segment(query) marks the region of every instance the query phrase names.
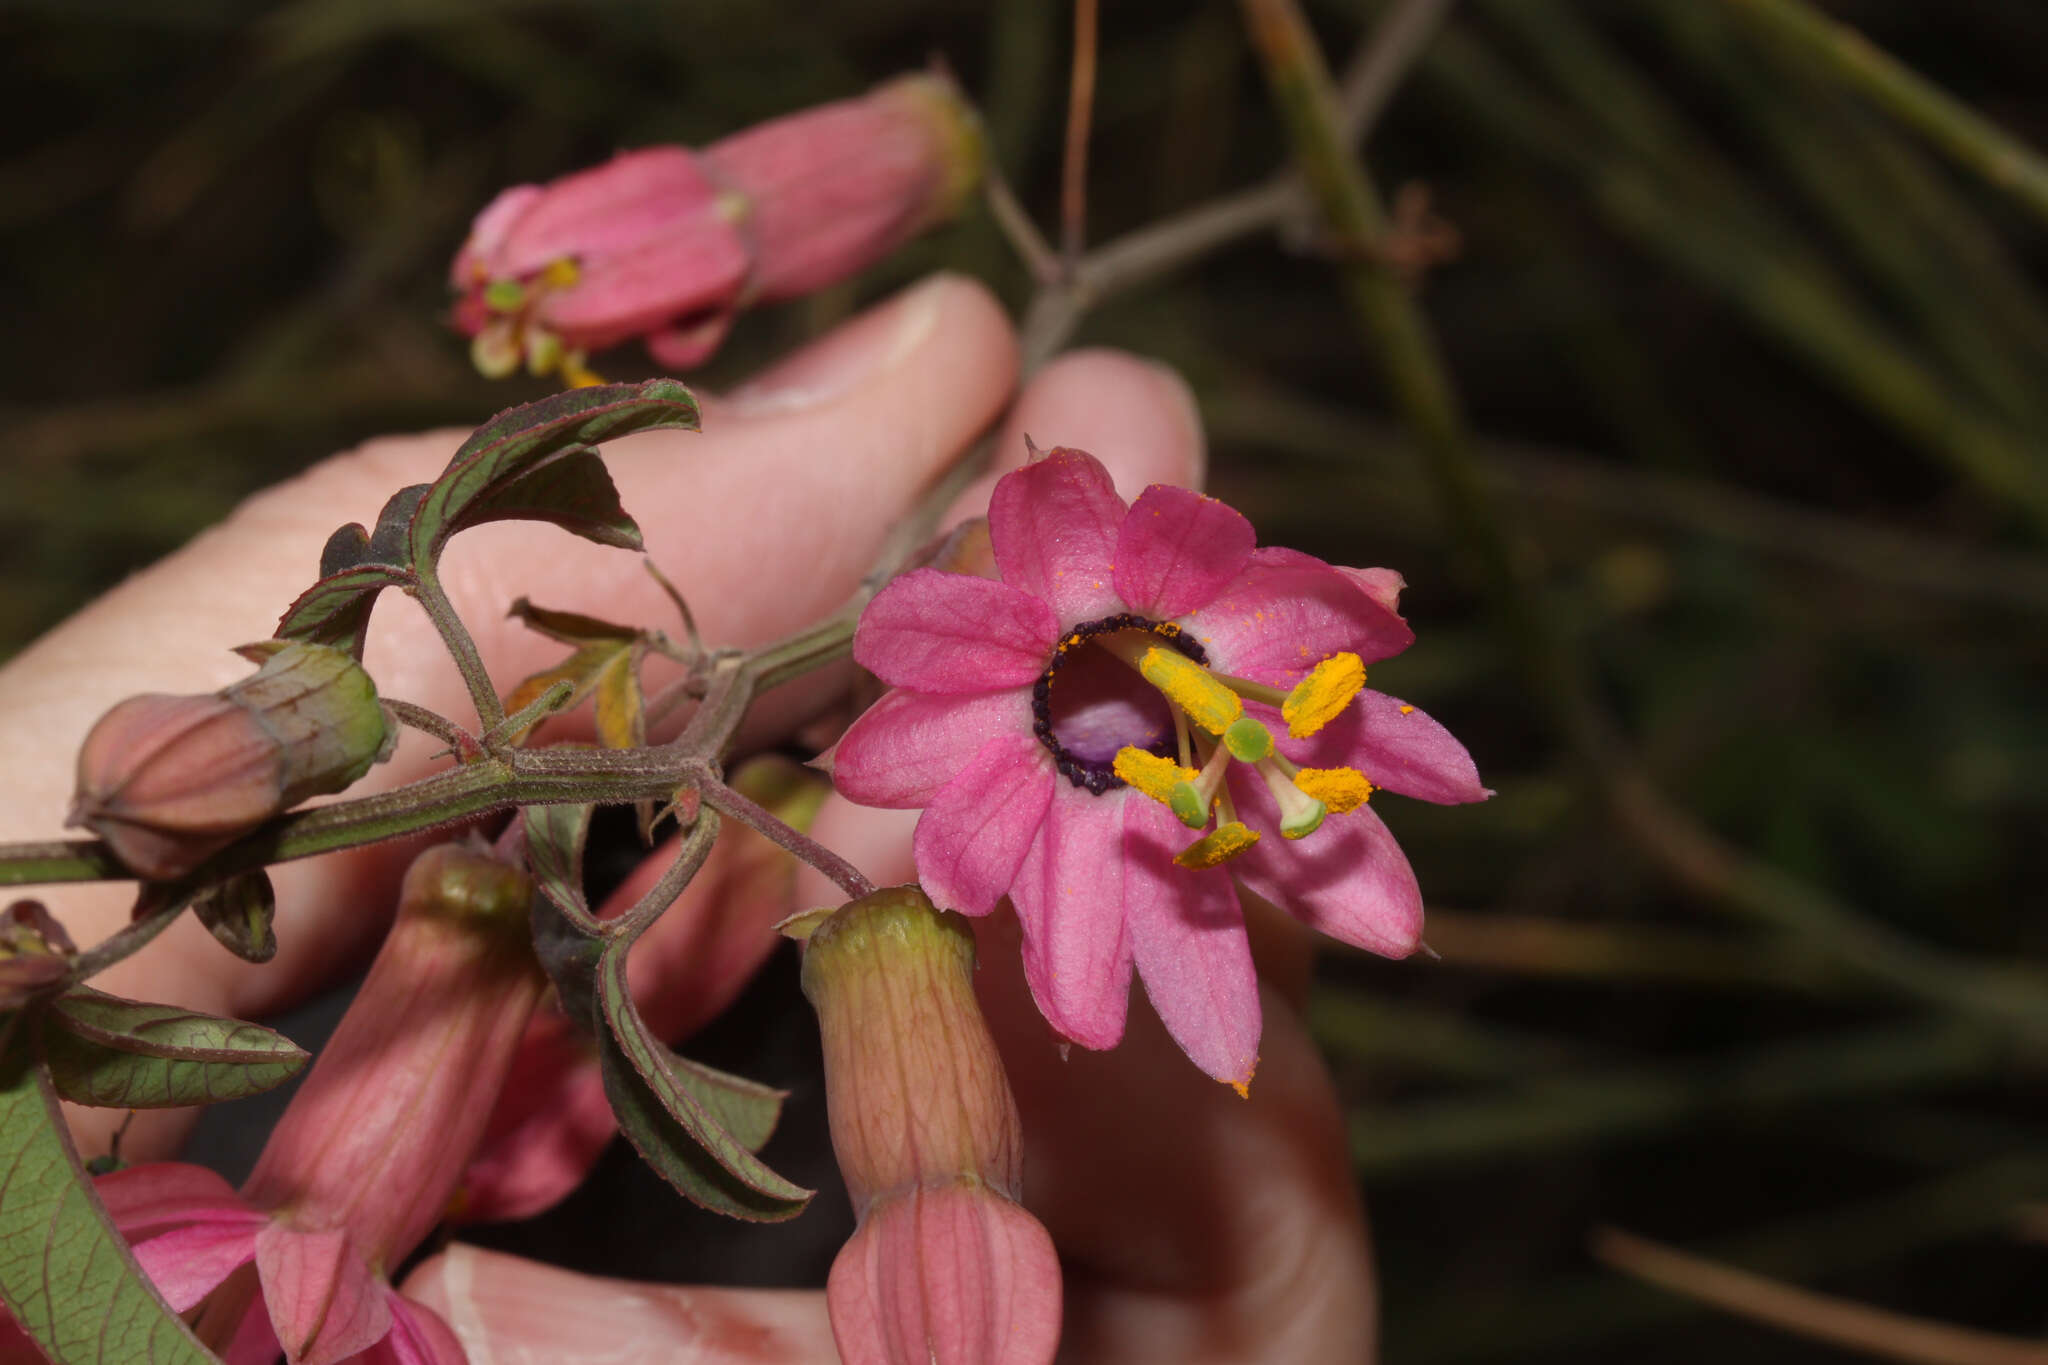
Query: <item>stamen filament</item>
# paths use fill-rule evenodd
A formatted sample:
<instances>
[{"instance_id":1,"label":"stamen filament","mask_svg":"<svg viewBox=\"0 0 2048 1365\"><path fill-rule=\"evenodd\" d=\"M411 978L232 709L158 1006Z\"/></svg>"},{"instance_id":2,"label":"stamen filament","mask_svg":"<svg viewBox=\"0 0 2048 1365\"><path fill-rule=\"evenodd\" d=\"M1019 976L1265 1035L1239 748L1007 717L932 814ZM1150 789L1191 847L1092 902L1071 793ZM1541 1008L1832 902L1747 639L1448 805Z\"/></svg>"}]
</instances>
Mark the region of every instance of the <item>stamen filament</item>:
<instances>
[{"instance_id":1,"label":"stamen filament","mask_svg":"<svg viewBox=\"0 0 2048 1365\"><path fill-rule=\"evenodd\" d=\"M1283 705L1288 695L1286 691L1237 676L1211 670L1210 676L1246 700L1258 701L1277 708Z\"/></svg>"},{"instance_id":2,"label":"stamen filament","mask_svg":"<svg viewBox=\"0 0 2048 1365\"><path fill-rule=\"evenodd\" d=\"M1325 803L1301 789L1275 764L1263 760L1255 765L1279 808L1281 833L1288 839L1304 838L1318 829L1328 813Z\"/></svg>"}]
</instances>

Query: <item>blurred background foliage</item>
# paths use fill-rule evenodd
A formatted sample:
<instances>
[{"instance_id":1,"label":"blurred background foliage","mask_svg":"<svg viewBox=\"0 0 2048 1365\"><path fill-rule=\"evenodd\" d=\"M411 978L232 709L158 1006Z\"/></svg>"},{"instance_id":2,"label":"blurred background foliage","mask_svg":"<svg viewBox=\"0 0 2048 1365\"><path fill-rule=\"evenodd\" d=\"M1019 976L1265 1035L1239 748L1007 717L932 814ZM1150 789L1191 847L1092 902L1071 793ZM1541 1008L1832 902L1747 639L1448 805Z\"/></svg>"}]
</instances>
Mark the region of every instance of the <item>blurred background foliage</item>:
<instances>
[{"instance_id":1,"label":"blurred background foliage","mask_svg":"<svg viewBox=\"0 0 2048 1365\"><path fill-rule=\"evenodd\" d=\"M1406 1362L1855 1359L1631 1284L1588 1256L1589 1232L1610 1223L1839 1295L2024 1337L2044 1331L2048 900L2048 711L2040 703L2048 656L2048 334L2043 217L1972 175L1730 0L1464 0L1400 86L1364 153L1382 189L1424 185L1463 249L1420 283L1523 577L1629 757L1574 742L1487 601L1481 554L1448 529L1310 222L1250 240L1092 311L1078 336L1159 356L1192 378L1211 424L1214 486L1276 542L1403 571L1420 644L1373 681L1432 710L1468 742L1500 796L1479 809L1387 802L1431 900L1434 961L1324 960L1312 1019L1337 1071L1379 1240L1390 1359ZM446 262L490 193L655 141L697 142L941 58L982 104L1001 165L1042 223L1055 219L1070 16L1047 0L869 0L865 4L524 0L13 0L0 15L0 58L18 113L0 128L0 216L8 323L0 335L0 657L261 487L376 432L479 420L540 386L479 380L444 319ZM1089 233L1107 239L1272 176L1288 149L1232 4L1114 0L1104 7ZM2032 148L2048 147L2048 11L2033 0L1830 0L1827 9ZM1022 309L1031 283L980 210L846 288L748 317L702 382L723 385L883 292L938 266L980 275ZM1373 0L1321 0L1309 10L1337 66L1386 8ZM644 373L644 357L619 352L599 365L613 379Z\"/></svg>"}]
</instances>

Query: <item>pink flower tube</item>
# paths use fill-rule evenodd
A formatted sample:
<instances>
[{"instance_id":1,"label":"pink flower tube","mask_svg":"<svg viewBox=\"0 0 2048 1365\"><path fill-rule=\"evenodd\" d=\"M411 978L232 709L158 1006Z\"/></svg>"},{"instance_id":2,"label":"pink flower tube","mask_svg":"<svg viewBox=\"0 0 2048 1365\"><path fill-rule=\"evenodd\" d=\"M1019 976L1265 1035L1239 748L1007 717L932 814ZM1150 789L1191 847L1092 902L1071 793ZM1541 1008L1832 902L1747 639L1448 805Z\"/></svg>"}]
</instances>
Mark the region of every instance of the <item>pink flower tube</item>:
<instances>
[{"instance_id":1,"label":"pink flower tube","mask_svg":"<svg viewBox=\"0 0 2048 1365\"><path fill-rule=\"evenodd\" d=\"M717 349L741 307L803 295L862 270L954 211L979 180L982 152L977 119L949 80L921 75L899 78L861 97L789 115L696 151L672 146L641 149L543 186L523 185L504 190L478 217L451 269L457 327L473 338L473 355L484 374L507 375L523 361L534 372L585 382L587 355L641 336L658 364L678 370L700 364Z\"/></svg>"},{"instance_id":2,"label":"pink flower tube","mask_svg":"<svg viewBox=\"0 0 2048 1365\"><path fill-rule=\"evenodd\" d=\"M802 987L819 1015L833 1144L860 1223L827 1279L827 1301L835 1339L846 1365L1034 1365L1051 1360L1059 1340L1061 1273L1049 1235L1020 1205L1022 1133L1014 1101L973 992L974 943L963 919L938 912L916 886L882 890L832 913L809 932Z\"/></svg>"},{"instance_id":3,"label":"pink flower tube","mask_svg":"<svg viewBox=\"0 0 2048 1365\"><path fill-rule=\"evenodd\" d=\"M366 981L268 1141L255 1170L239 1193L209 1169L181 1163L142 1164L98 1179L97 1190L142 1267L175 1311L196 1312L195 1331L230 1365L271 1365L281 1350L291 1365L463 1365L467 1357L451 1331L432 1311L395 1293L387 1278L434 1226L477 1139L544 982L526 939L530 884L519 870L452 843L427 850L408 869L397 919Z\"/></svg>"},{"instance_id":4,"label":"pink flower tube","mask_svg":"<svg viewBox=\"0 0 2048 1365\"><path fill-rule=\"evenodd\" d=\"M1158 484L1126 506L1100 462L1080 450L1054 450L999 481L988 514L998 580L921 568L889 584L862 614L853 655L894 689L852 725L834 752L835 785L862 805L923 809L914 837L919 880L938 906L982 916L1008 896L1021 919L1025 974L1042 1013L1065 1037L1099 1050L1120 1041L1133 969L1177 1042L1209 1074L1244 1089L1255 1070L1261 1025L1256 976L1233 880L1323 933L1389 957L1407 956L1421 942L1422 898L1406 857L1366 800L1377 788L1444 804L1487 797L1464 746L1417 708L1363 687L1366 665L1403 651L1414 637L1394 608L1401 580L1388 570L1345 570L1286 548L1258 548L1248 521L1216 499Z\"/></svg>"}]
</instances>

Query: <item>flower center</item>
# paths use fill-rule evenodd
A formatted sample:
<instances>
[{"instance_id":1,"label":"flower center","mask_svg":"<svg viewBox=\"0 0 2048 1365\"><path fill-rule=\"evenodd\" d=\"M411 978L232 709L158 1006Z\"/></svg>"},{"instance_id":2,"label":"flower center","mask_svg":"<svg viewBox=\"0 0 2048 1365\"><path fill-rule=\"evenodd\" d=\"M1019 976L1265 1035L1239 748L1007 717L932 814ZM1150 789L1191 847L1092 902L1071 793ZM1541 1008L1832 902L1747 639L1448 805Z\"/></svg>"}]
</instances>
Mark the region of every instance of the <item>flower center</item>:
<instances>
[{"instance_id":1,"label":"flower center","mask_svg":"<svg viewBox=\"0 0 2048 1365\"><path fill-rule=\"evenodd\" d=\"M1053 755L1057 769L1075 785L1098 795L1126 784L1113 770L1117 752L1128 747L1163 756L1174 752L1175 733L1172 709L1163 695L1102 645L1103 638L1120 635L1171 648L1199 665L1208 662L1202 647L1171 622L1157 622L1132 614L1120 614L1077 625L1059 642L1051 661L1033 688L1034 733Z\"/></svg>"}]
</instances>

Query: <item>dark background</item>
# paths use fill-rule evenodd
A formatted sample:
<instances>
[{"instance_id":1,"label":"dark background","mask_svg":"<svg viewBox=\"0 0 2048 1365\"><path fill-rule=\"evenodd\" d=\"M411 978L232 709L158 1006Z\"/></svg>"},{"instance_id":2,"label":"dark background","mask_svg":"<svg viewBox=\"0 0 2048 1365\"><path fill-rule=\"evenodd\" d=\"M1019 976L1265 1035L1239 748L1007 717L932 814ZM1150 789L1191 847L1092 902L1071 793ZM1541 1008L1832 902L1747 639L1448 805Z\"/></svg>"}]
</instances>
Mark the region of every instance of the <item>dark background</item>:
<instances>
[{"instance_id":1,"label":"dark background","mask_svg":"<svg viewBox=\"0 0 2048 1365\"><path fill-rule=\"evenodd\" d=\"M1404 572L1420 644L1373 681L1428 708L1468 742L1499 797L1478 809L1385 803L1430 896L1438 962L1326 958L1314 1015L1347 1101L1378 1242L1393 1361L1814 1361L1852 1358L1638 1289L1589 1259L1588 1231L1609 1223L1897 1310L2034 1336L2044 1327L2042 1026L1991 1023L1969 1005L1986 969L2038 967L2043 948L2048 571L2038 523L1965 472L1989 439L2048 480L2048 309L2041 300L2044 226L1797 56L1756 40L1718 0L1467 0L1366 146L1382 187L1424 182L1465 245L1422 293L1549 614L1663 790L1698 824L1849 909L1849 920L1744 914L1649 851L1556 734L1525 664L1485 607L1471 549L1447 535L1324 258L1265 236L1105 306L1081 337L1164 357L1194 381L1212 426L1215 486L1276 542ZM443 325L446 262L490 193L662 139L695 143L943 57L983 106L1000 161L1043 222L1055 209L1068 16L1043 0L848 5L204 0L17 0L0 15L0 67L16 115L1 124L0 657L225 512L240 496L379 431L479 420L540 386L485 383ZM1266 177L1285 152L1231 4L1105 4L1090 233L1104 239ZM2033 0L1843 0L1828 7L2034 147L2048 146L2048 11ZM734 1243L713 1219L671 1222L620 1153L569 1216L523 1237L605 1270L817 1284L843 1211ZM980 275L1021 306L1028 282L979 210L846 287L746 317L703 381L724 384L881 293L942 264ZM808 1027L785 971L698 1051L797 1090L784 1169L820 1181ZM1312 10L1339 65L1376 6L1336 0ZM1873 972L1858 947L1871 924L1904 937L1904 970ZM2036 1021L2048 1015L2048 972L2016 986ZM610 379L645 371L629 350L602 360Z\"/></svg>"}]
</instances>

